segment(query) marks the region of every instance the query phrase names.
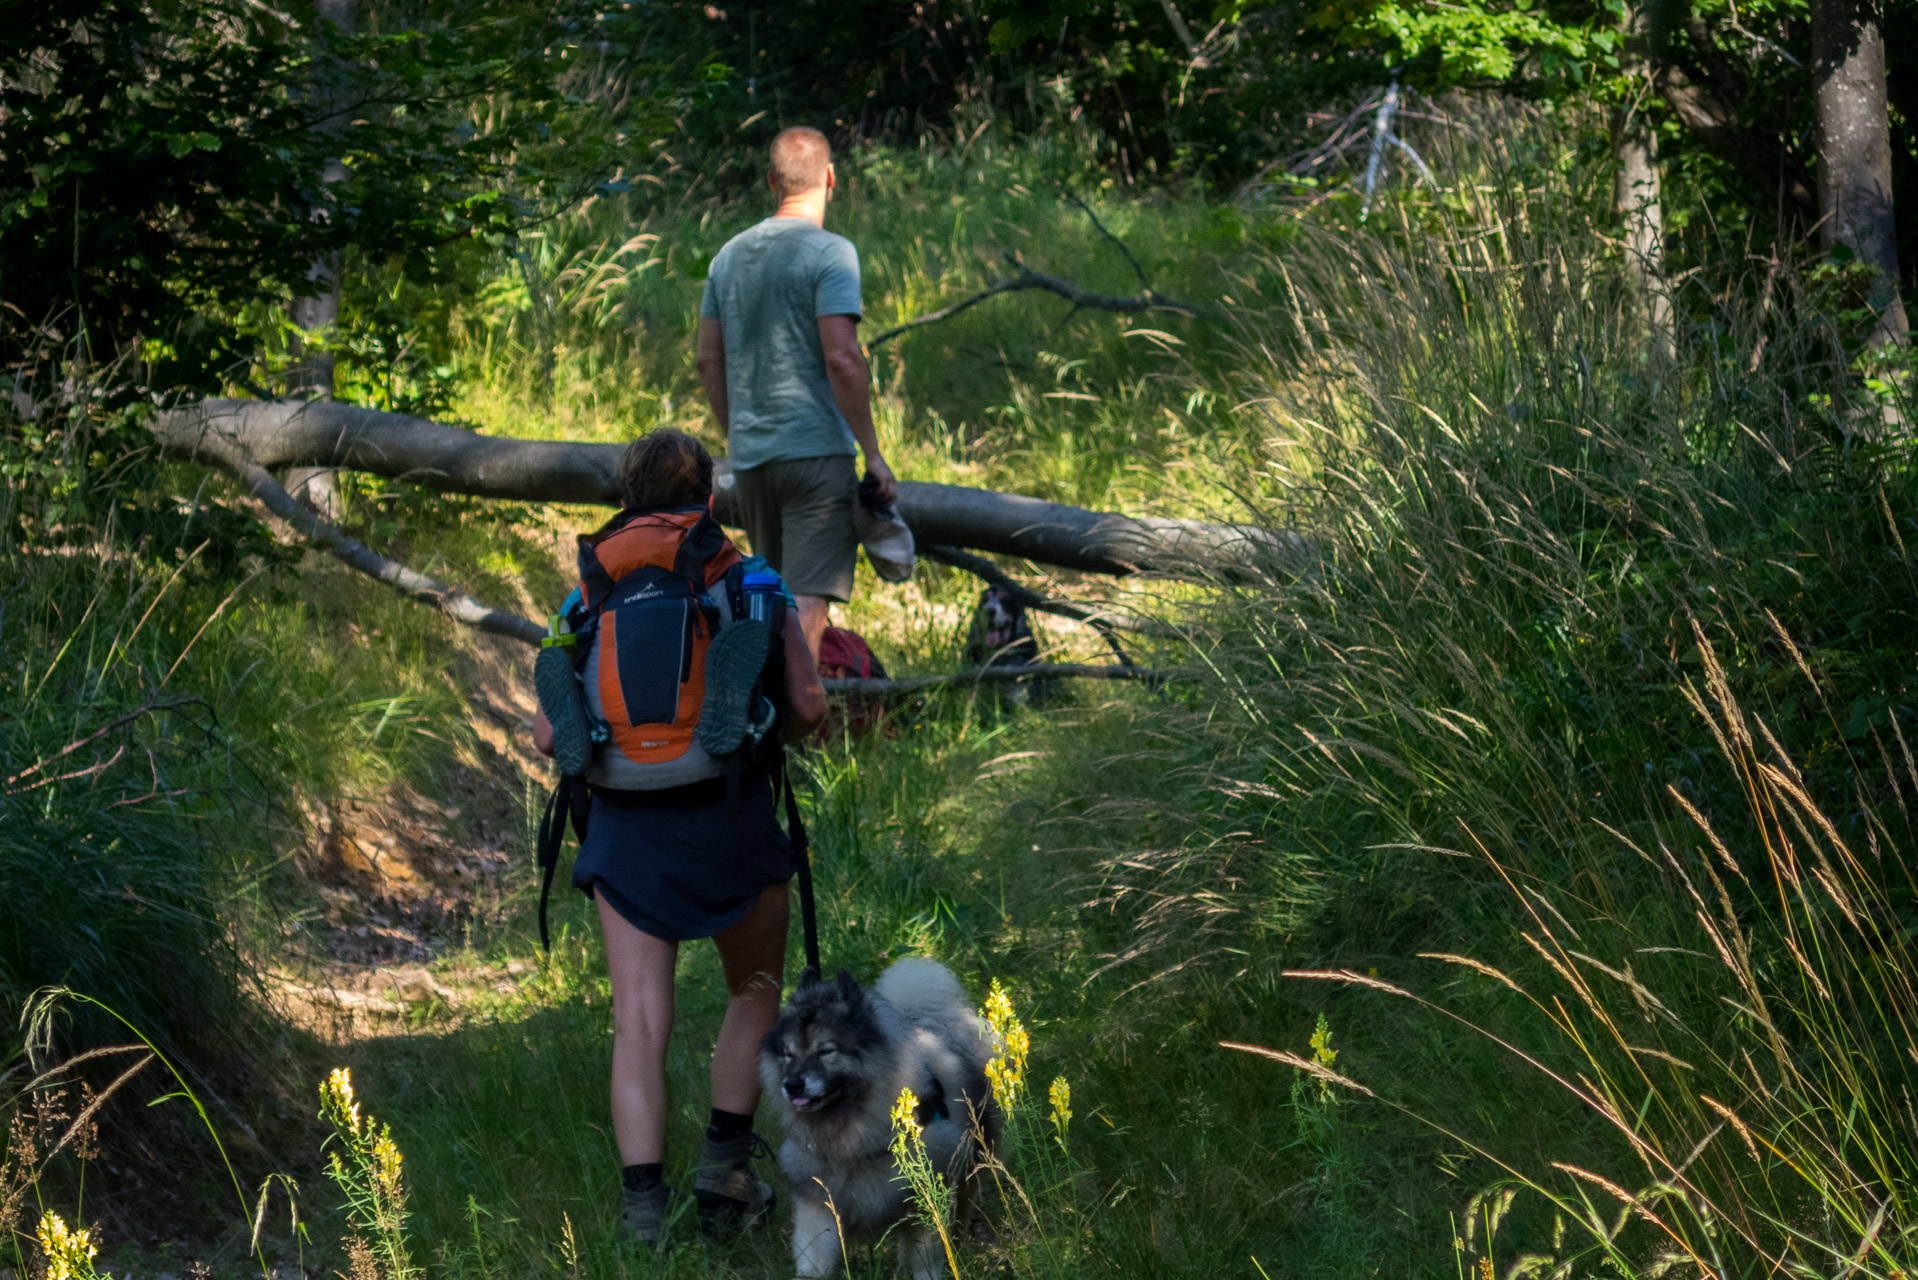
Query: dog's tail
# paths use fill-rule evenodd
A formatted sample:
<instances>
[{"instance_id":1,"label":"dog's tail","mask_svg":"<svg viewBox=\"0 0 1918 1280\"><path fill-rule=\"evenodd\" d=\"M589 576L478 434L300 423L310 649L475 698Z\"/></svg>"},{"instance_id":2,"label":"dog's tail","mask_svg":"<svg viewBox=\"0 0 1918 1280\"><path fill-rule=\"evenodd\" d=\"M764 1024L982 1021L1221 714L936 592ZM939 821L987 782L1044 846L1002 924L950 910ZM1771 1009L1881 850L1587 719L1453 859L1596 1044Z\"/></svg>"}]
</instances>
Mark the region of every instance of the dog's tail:
<instances>
[{"instance_id":1,"label":"dog's tail","mask_svg":"<svg viewBox=\"0 0 1918 1280\"><path fill-rule=\"evenodd\" d=\"M905 957L895 962L882 973L874 985L875 992L914 1021L947 1024L973 1012L958 978L944 965L925 957Z\"/></svg>"}]
</instances>

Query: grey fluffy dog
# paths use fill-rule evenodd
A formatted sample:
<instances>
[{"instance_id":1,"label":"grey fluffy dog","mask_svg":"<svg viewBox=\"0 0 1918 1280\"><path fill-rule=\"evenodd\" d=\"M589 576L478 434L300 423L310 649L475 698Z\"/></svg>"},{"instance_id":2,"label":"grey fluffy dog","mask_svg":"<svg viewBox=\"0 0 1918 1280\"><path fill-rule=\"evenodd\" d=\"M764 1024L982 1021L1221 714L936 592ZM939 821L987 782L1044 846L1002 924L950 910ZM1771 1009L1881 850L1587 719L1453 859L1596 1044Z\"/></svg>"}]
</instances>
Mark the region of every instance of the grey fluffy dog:
<instances>
[{"instance_id":1,"label":"grey fluffy dog","mask_svg":"<svg viewBox=\"0 0 1918 1280\"><path fill-rule=\"evenodd\" d=\"M812 1280L831 1274L840 1265L845 1235L870 1238L909 1219L908 1188L897 1174L892 1149L891 1112L903 1089L913 1092L930 1162L958 1189L955 1228L970 1215L981 1161L996 1151L1001 1123L983 1070L995 1047L955 976L945 966L924 958L905 958L891 965L868 990L842 969L835 980L804 979L764 1043L760 1065L766 1090L776 1100L787 1135L778 1160L790 1181L795 1207L793 1248L797 1276ZM918 1280L940 1275L939 1244L934 1234L915 1222L908 1224L900 1244L901 1264Z\"/></svg>"}]
</instances>

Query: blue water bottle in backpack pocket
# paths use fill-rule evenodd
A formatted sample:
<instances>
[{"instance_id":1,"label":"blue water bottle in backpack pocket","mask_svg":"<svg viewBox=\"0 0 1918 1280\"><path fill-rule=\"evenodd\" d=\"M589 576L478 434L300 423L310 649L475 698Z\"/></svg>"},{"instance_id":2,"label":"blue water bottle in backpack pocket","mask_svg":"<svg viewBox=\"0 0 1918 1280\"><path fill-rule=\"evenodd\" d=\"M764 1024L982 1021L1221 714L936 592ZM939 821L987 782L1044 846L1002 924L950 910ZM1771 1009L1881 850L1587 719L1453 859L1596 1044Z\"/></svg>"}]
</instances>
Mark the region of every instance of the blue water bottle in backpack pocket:
<instances>
[{"instance_id":1,"label":"blue water bottle in backpack pocket","mask_svg":"<svg viewBox=\"0 0 1918 1280\"><path fill-rule=\"evenodd\" d=\"M746 604L747 616L771 626L779 610L783 595L781 579L774 573L761 571L744 574L742 588Z\"/></svg>"}]
</instances>

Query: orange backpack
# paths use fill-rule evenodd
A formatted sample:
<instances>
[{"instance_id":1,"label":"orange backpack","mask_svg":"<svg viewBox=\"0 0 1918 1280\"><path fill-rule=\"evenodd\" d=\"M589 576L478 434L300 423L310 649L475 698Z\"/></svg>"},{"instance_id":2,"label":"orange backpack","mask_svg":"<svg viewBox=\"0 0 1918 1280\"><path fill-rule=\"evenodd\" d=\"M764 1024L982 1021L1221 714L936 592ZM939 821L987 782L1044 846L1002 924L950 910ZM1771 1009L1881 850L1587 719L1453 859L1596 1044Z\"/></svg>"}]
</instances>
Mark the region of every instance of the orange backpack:
<instances>
[{"instance_id":1,"label":"orange backpack","mask_svg":"<svg viewBox=\"0 0 1918 1280\"><path fill-rule=\"evenodd\" d=\"M726 766L699 747L695 736L705 692L706 651L722 624L721 611L735 617L743 558L703 506L647 509L622 514L600 530L577 539L582 623L574 660L580 664L588 717L605 724L607 736L586 773L589 783L612 790L656 790L719 776Z\"/></svg>"},{"instance_id":2,"label":"orange backpack","mask_svg":"<svg viewBox=\"0 0 1918 1280\"><path fill-rule=\"evenodd\" d=\"M579 596L555 622L534 669L541 706L555 730L554 748L561 775L542 816L536 847L541 877L539 920L542 946L550 944L545 910L568 819L578 839L587 837L590 791L657 791L726 776L729 803L735 803L742 770L751 763L770 768L780 757L779 736L772 732L783 697L784 595L775 574L746 574L745 561L704 506L639 508L622 512L600 530L578 538ZM740 689L719 691L721 710L706 728L708 655L722 630L749 619L766 630L766 639L721 648L721 659L763 663ZM804 835L790 787L785 788L790 839L803 851Z\"/></svg>"}]
</instances>

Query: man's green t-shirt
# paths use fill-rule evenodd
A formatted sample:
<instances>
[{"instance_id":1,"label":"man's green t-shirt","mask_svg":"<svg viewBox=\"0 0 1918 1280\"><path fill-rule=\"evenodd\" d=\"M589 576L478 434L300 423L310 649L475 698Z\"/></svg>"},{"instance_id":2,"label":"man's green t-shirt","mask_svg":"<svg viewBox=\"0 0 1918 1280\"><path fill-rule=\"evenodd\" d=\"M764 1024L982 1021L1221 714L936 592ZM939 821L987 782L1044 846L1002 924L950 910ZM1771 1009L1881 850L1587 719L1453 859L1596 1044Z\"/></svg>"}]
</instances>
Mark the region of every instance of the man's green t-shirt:
<instances>
[{"instance_id":1,"label":"man's green t-shirt","mask_svg":"<svg viewBox=\"0 0 1918 1280\"><path fill-rule=\"evenodd\" d=\"M801 217L773 217L730 239L711 262L701 307L701 317L718 319L723 327L729 409L729 456L735 468L748 469L770 461L854 454L857 444L834 398L826 372L817 318L830 315L861 315L859 256L851 242Z\"/></svg>"}]
</instances>

